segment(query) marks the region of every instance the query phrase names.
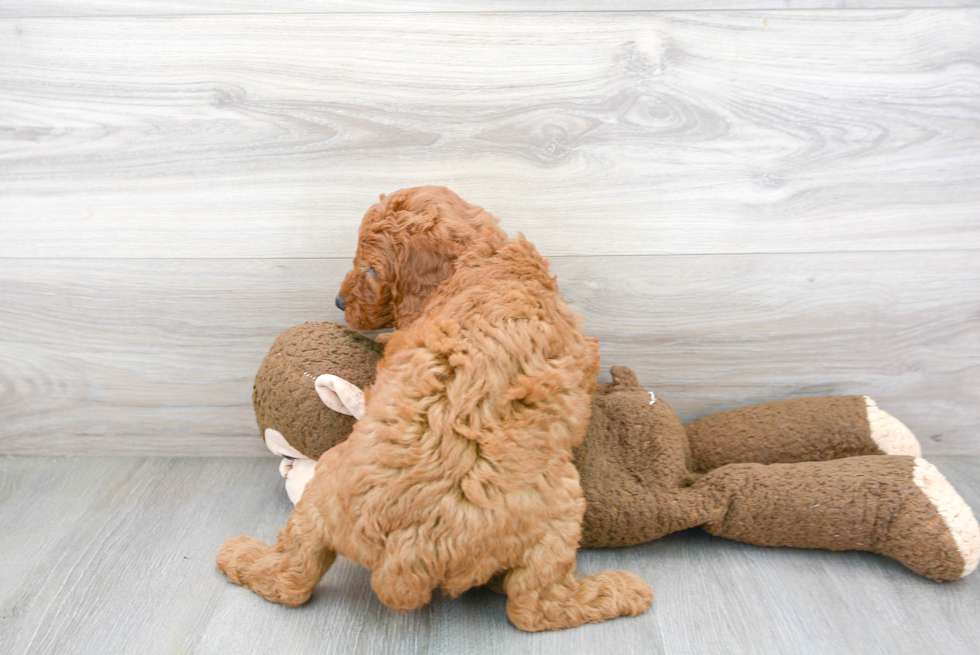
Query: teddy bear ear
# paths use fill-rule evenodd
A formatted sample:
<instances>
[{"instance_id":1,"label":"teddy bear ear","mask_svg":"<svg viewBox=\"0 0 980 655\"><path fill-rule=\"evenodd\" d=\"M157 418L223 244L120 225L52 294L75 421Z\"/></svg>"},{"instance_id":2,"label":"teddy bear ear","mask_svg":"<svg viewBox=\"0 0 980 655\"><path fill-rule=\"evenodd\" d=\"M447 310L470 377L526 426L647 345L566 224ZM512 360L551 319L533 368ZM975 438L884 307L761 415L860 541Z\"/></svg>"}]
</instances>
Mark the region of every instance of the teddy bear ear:
<instances>
[{"instance_id":1,"label":"teddy bear ear","mask_svg":"<svg viewBox=\"0 0 980 655\"><path fill-rule=\"evenodd\" d=\"M317 377L314 384L316 392L327 407L334 411L360 419L365 411L364 392L355 385L335 375L329 374L324 374Z\"/></svg>"},{"instance_id":2,"label":"teddy bear ear","mask_svg":"<svg viewBox=\"0 0 980 655\"><path fill-rule=\"evenodd\" d=\"M641 387L635 374L632 370L625 366L613 366L609 369L615 386L642 388Z\"/></svg>"}]
</instances>

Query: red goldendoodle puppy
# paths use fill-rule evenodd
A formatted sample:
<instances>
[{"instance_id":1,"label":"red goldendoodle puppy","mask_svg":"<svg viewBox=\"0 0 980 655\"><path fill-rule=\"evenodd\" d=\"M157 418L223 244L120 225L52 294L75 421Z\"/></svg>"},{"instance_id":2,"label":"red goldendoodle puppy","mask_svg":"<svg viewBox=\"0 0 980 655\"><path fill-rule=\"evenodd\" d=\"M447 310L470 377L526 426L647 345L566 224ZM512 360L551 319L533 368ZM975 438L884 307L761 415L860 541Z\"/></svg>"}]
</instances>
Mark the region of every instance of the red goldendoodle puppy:
<instances>
[{"instance_id":1,"label":"red goldendoodle puppy","mask_svg":"<svg viewBox=\"0 0 980 655\"><path fill-rule=\"evenodd\" d=\"M362 222L354 267L344 280L338 300L353 328L372 329L396 326L367 398L366 411L349 438L320 457L313 478L273 547L243 536L224 543L217 565L233 581L286 606L303 604L338 553L372 570L372 586L382 602L395 610L411 610L427 604L436 588L454 596L492 580L507 594L507 615L518 628L534 631L565 628L645 611L653 598L649 585L628 572L610 571L578 578L575 563L585 503L571 451L586 431L599 362L597 342L584 336L579 319L565 304L543 258L525 238L509 239L488 212L469 204L444 187L423 187L395 192L368 210Z\"/></svg>"}]
</instances>

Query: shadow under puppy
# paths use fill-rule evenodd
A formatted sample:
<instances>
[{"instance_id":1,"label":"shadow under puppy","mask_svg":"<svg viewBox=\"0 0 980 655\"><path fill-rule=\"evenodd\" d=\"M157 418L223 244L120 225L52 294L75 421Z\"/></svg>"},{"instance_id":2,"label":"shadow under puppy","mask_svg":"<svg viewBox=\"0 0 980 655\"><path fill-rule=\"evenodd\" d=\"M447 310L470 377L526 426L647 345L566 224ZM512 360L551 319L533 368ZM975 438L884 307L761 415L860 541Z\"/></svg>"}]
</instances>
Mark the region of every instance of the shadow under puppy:
<instances>
[{"instance_id":1,"label":"shadow under puppy","mask_svg":"<svg viewBox=\"0 0 980 655\"><path fill-rule=\"evenodd\" d=\"M347 440L324 453L275 546L246 537L229 540L222 547L216 564L232 580L273 601L295 606L305 602L338 553L372 570L372 586L381 601L394 610L411 610L425 605L436 588L454 596L495 578L507 596L507 616L520 629L533 631L565 628L643 612L653 599L649 585L628 572L610 571L579 578L574 567L586 504L571 451L585 436L599 366L598 343L584 336L579 319L563 301L543 259L525 238L509 239L491 215L439 186L396 191L368 210L362 222L354 265L342 284L339 300L349 324L358 329L396 328L365 399L364 414Z\"/></svg>"}]
</instances>

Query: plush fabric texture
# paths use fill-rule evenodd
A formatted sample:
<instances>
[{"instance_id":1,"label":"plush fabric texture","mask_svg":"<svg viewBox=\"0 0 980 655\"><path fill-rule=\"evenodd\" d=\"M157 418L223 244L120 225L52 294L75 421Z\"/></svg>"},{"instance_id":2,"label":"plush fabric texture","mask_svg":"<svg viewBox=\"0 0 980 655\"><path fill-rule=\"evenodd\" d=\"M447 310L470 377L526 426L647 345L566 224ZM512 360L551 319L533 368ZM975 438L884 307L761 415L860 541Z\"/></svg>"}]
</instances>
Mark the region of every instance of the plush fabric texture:
<instances>
[{"instance_id":1,"label":"plush fabric texture","mask_svg":"<svg viewBox=\"0 0 980 655\"><path fill-rule=\"evenodd\" d=\"M835 461L764 465L756 464L731 465L715 470L703 481L725 504L723 512L704 526L711 534L759 545L838 550L865 550L892 557L920 575L939 581L955 580L967 573L964 558L937 508L913 481L915 458L904 456L857 456Z\"/></svg>"},{"instance_id":2,"label":"plush fabric texture","mask_svg":"<svg viewBox=\"0 0 980 655\"><path fill-rule=\"evenodd\" d=\"M265 598L288 605L304 604L338 553L372 570L372 587L382 603L395 610L413 610L428 603L436 589L455 596L500 574L510 620L520 629L532 631L560 629L644 612L653 598L648 584L626 571L605 571L580 578L575 568L585 502L571 451L584 438L599 365L597 341L585 337L580 320L565 304L543 258L525 238L509 239L490 215L443 188L426 187L395 192L370 209L362 221L354 265L341 286L346 321L360 330L396 326L366 397L365 415L355 423L350 437L322 454L298 504L273 547L243 536L224 543L216 563L232 582L248 587Z\"/></svg>"},{"instance_id":3,"label":"plush fabric texture","mask_svg":"<svg viewBox=\"0 0 980 655\"><path fill-rule=\"evenodd\" d=\"M861 396L837 396L833 397L808 397L762 404L719 412L687 425L686 430L692 446L693 468L699 471L708 471L730 463L753 462L768 464L830 460L859 455L887 454L871 439L865 398Z\"/></svg>"},{"instance_id":4,"label":"plush fabric texture","mask_svg":"<svg viewBox=\"0 0 980 655\"><path fill-rule=\"evenodd\" d=\"M289 328L276 339L260 366L253 386L253 404L260 433L264 437L266 430L271 428L281 433L293 447L312 459L318 459L322 453L346 439L353 429L356 418L329 409L315 392L315 379L322 374L334 374L363 389L374 380L376 364L383 351L383 345L335 323L315 322Z\"/></svg>"},{"instance_id":5,"label":"plush fabric texture","mask_svg":"<svg viewBox=\"0 0 980 655\"><path fill-rule=\"evenodd\" d=\"M583 532L583 546L619 546L651 540L678 530L699 526L716 535L760 545L839 550L869 550L893 557L918 573L937 580L955 579L964 572L964 561L949 530L943 524L938 510L912 481L913 457L875 456L876 446L868 436L863 397L804 398L722 413L733 418L736 434L758 435L748 447L738 443L736 453L750 452L764 461L782 457L791 461L807 454L827 455L810 450L810 441L800 429L792 430L793 443L801 444L801 453L793 452L789 444L778 444L778 435L797 409L808 420L813 437L826 437L826 424L818 418L821 406L835 419L834 432L845 445L831 443L830 452L853 454L835 460L766 465L762 463L725 464L703 475L691 471L692 456L686 445L706 436L717 457L735 457L725 452L721 435L706 429L706 423L716 428L725 424L720 421L705 422L687 434L668 403L661 398L652 407L632 372L623 367L612 367L613 383L600 388L594 399L593 419L587 438L575 453L589 505ZM849 434L839 426L854 426Z\"/></svg>"},{"instance_id":6,"label":"plush fabric texture","mask_svg":"<svg viewBox=\"0 0 980 655\"><path fill-rule=\"evenodd\" d=\"M793 399L722 412L684 427L663 397L654 400L627 367L611 367L613 382L599 385L592 397L592 412L585 438L573 451L587 505L582 521L582 547L626 546L649 541L681 529L701 526L714 534L759 545L873 551L895 558L917 573L936 580L953 580L974 570L980 553L980 531L970 509L949 484L924 460L882 454L867 419L873 403L860 396ZM895 419L885 420L875 405L876 428L887 433L910 433ZM362 344L359 334L331 329L331 337ZM337 434L322 434L325 443L336 443ZM708 471L706 462L726 462ZM901 450L918 449L910 445L906 436ZM924 462L916 470L911 462Z\"/></svg>"},{"instance_id":7,"label":"plush fabric texture","mask_svg":"<svg viewBox=\"0 0 980 655\"><path fill-rule=\"evenodd\" d=\"M972 573L980 562L980 533L977 529L977 522L970 508L936 467L923 458L914 457L913 481L936 509L954 540L958 551L964 562L963 576Z\"/></svg>"},{"instance_id":8,"label":"plush fabric texture","mask_svg":"<svg viewBox=\"0 0 980 655\"><path fill-rule=\"evenodd\" d=\"M918 441L907 427L888 413L881 410L873 399L863 396L867 409L867 416L872 438L880 450L889 455L902 455L914 457L922 457L921 447Z\"/></svg>"}]
</instances>

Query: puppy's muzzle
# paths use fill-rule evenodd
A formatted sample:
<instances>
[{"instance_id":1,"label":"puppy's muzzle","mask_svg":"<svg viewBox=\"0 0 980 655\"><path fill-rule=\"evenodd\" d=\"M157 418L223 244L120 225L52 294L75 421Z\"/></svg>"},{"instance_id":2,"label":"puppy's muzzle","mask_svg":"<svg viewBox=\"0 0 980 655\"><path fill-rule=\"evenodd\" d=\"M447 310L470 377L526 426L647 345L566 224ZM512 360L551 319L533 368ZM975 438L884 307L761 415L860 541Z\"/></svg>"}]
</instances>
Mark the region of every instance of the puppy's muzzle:
<instances>
[{"instance_id":1,"label":"puppy's muzzle","mask_svg":"<svg viewBox=\"0 0 980 655\"><path fill-rule=\"evenodd\" d=\"M339 293L336 297L335 302L336 306L341 310L345 310L346 304L344 298Z\"/></svg>"}]
</instances>

